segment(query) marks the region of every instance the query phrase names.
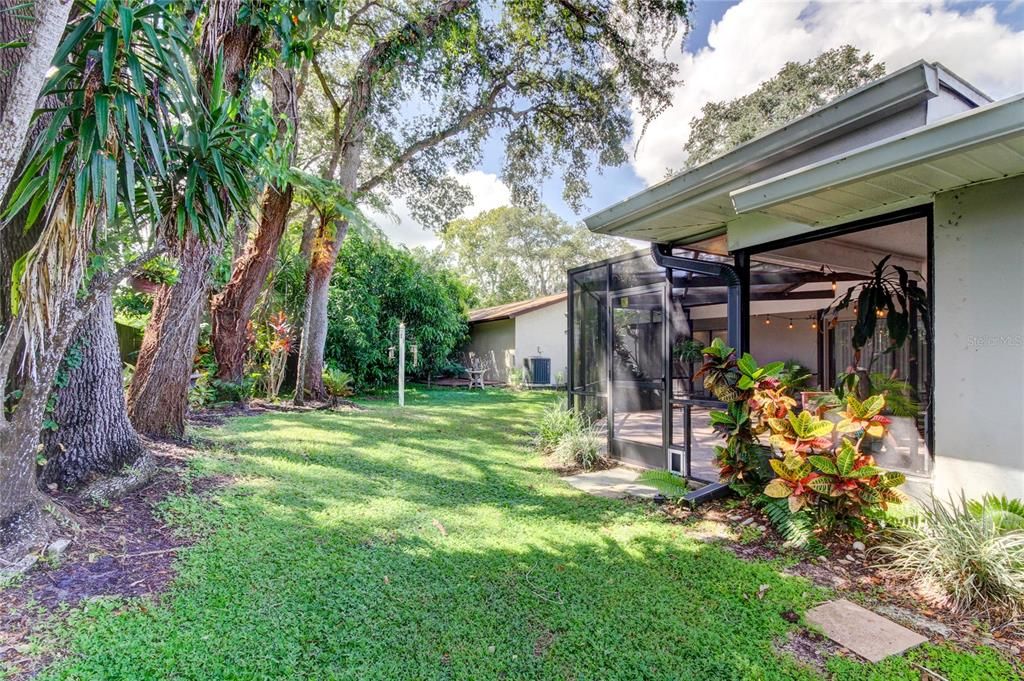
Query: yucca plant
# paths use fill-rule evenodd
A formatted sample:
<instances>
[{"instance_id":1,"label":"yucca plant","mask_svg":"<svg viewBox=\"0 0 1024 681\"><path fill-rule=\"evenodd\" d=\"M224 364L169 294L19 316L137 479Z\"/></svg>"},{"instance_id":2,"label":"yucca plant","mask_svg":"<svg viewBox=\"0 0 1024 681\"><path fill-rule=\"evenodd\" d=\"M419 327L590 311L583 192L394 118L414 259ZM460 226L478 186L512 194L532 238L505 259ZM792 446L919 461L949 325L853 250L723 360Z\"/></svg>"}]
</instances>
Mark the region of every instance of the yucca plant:
<instances>
[{"instance_id":1,"label":"yucca plant","mask_svg":"<svg viewBox=\"0 0 1024 681\"><path fill-rule=\"evenodd\" d=\"M884 560L879 564L913 579L926 597L962 613L975 613L984 610L1009 620L1024 614L1024 530L1005 530L988 514L975 512L978 507L961 496L959 500L951 498L947 504L933 498L922 506L921 513L901 527L892 528L879 535L882 543L876 551Z\"/></svg>"},{"instance_id":2,"label":"yucca plant","mask_svg":"<svg viewBox=\"0 0 1024 681\"><path fill-rule=\"evenodd\" d=\"M48 113L50 120L27 154L19 179L10 193L2 218L5 222L23 211L27 224L43 224L37 244L14 267L12 298L16 315L0 349L0 394L19 347L28 376L22 396L0 428L5 456L9 463L0 482L0 529L10 513L42 503L33 489L34 452L40 428L39 415L75 327L117 283L163 249L162 240L169 231L204 233L223 229L222 201L247 203L242 164L247 165L249 137L230 122L230 104L222 99L223 111L215 116L198 104L190 78L190 37L170 4L143 0L109 0L86 4L69 27L43 92L55 105ZM0 546L12 541L0 530Z\"/></svg>"}]
</instances>

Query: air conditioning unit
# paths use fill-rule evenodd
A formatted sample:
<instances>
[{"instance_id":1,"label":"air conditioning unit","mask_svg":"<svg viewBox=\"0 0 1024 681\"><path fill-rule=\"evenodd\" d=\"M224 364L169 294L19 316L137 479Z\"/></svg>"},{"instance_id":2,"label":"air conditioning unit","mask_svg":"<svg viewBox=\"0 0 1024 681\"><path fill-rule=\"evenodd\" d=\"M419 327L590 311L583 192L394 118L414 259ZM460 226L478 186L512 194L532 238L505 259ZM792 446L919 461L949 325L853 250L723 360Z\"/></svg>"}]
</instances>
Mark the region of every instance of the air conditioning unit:
<instances>
[{"instance_id":1,"label":"air conditioning unit","mask_svg":"<svg viewBox=\"0 0 1024 681\"><path fill-rule=\"evenodd\" d=\"M529 383L532 385L549 385L551 382L551 359L546 357L530 357L526 359L526 366L529 377Z\"/></svg>"}]
</instances>

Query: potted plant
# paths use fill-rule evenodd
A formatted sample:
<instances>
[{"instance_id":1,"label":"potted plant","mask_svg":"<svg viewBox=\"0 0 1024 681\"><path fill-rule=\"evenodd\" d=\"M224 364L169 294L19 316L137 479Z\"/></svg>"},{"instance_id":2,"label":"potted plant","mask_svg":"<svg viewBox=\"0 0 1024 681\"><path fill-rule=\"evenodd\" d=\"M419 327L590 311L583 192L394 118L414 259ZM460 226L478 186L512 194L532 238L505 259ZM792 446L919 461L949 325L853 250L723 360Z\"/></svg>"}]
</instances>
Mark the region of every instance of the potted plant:
<instances>
[{"instance_id":1,"label":"potted plant","mask_svg":"<svg viewBox=\"0 0 1024 681\"><path fill-rule=\"evenodd\" d=\"M833 320L856 301L854 308L856 315L851 342L854 352L855 364L860 365L860 354L864 346L873 338L878 327L883 319L890 341L890 347L883 352L890 352L903 346L911 332L912 313L919 315L925 324L925 331L928 332L929 307L926 293L910 277L910 273L901 266L887 264L891 256L887 256L875 264L870 278L849 288L845 294L827 307L822 315ZM862 383L860 387L862 400L870 394L870 388Z\"/></svg>"}]
</instances>

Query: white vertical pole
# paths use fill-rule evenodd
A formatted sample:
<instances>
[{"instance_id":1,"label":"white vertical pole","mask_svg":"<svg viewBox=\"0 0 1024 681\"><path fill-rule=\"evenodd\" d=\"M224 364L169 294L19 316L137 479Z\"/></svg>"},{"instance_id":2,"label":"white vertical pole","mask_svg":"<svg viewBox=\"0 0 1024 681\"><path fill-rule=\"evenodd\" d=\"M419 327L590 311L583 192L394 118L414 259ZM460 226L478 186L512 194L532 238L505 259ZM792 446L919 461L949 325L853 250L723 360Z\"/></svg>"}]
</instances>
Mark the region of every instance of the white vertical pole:
<instances>
[{"instance_id":1,"label":"white vertical pole","mask_svg":"<svg viewBox=\"0 0 1024 681\"><path fill-rule=\"evenodd\" d=\"M399 371L398 378L399 400L399 406L404 408L405 370L405 326L404 322L400 322L399 327Z\"/></svg>"}]
</instances>

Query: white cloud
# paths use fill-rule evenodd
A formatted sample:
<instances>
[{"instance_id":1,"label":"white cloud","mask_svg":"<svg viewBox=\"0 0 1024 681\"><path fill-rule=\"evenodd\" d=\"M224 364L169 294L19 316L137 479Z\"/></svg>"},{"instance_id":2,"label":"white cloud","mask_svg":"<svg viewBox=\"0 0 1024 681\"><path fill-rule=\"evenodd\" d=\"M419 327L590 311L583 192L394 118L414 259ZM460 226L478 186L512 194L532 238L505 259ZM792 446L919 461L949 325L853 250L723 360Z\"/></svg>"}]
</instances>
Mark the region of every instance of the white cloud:
<instances>
[{"instance_id":1,"label":"white cloud","mask_svg":"<svg viewBox=\"0 0 1024 681\"><path fill-rule=\"evenodd\" d=\"M989 5L948 7L943 2L764 2L760 0L744 0L727 11L708 33L708 46L694 52L684 51L676 57L684 83L675 90L673 107L649 125L633 164L637 172L648 184L663 180L667 168L681 168L685 159L682 148L688 134L688 124L705 102L733 98L753 90L759 83L775 74L786 61L805 61L826 50L848 43L874 54L891 72L919 59L938 61L996 99L1024 91L1024 33L999 23L997 9ZM637 131L642 122L635 117Z\"/></svg>"},{"instance_id":2,"label":"white cloud","mask_svg":"<svg viewBox=\"0 0 1024 681\"><path fill-rule=\"evenodd\" d=\"M467 218L474 217L482 212L502 206L511 204L511 194L509 189L495 174L483 172L478 170L474 170L457 177L459 181L471 190L473 197L473 201L463 212L461 216Z\"/></svg>"},{"instance_id":3,"label":"white cloud","mask_svg":"<svg viewBox=\"0 0 1024 681\"><path fill-rule=\"evenodd\" d=\"M381 228L391 241L413 247L422 245L432 247L440 243L433 231L420 225L412 216L406 203L399 198L392 205L392 215L372 210L366 210L368 218ZM511 203L511 192L496 175L477 170L456 176L458 180L469 188L474 200L462 213L462 217L474 217L482 212Z\"/></svg>"}]
</instances>

